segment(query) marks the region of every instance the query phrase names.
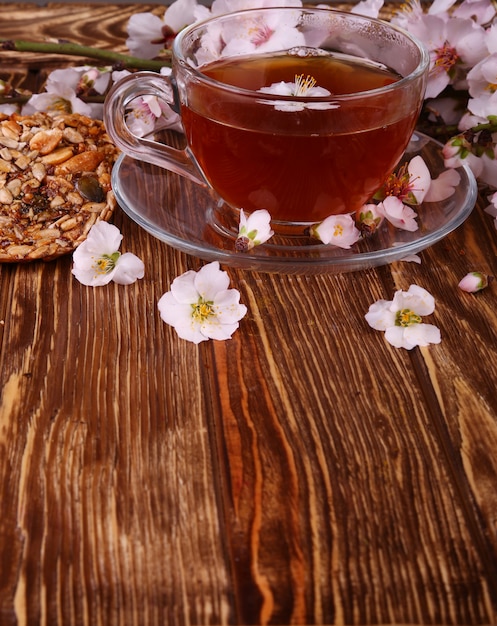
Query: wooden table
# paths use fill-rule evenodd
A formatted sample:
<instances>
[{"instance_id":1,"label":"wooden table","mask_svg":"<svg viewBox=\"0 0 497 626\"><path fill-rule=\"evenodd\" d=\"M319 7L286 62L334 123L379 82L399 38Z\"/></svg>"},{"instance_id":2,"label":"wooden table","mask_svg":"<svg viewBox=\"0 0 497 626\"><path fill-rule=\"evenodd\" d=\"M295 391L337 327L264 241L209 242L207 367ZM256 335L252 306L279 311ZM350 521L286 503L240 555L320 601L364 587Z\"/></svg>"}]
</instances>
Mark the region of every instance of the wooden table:
<instances>
[{"instance_id":1,"label":"wooden table","mask_svg":"<svg viewBox=\"0 0 497 626\"><path fill-rule=\"evenodd\" d=\"M113 220L122 230L127 247L146 262L146 277L131 286L84 287L71 276L71 259L0 266L0 625L11 625L320 624L491 624L497 623L497 347L496 283L474 296L457 289L458 281L471 269L497 275L497 232L481 198L469 219L451 235L421 254L423 264L403 263L341 275L275 275L226 268L249 311L231 341L193 344L181 340L160 319L156 303L178 274L204 264L152 238L118 209ZM123 51L128 16L138 11L163 12L160 6L56 4L45 6L0 4L0 37L61 37ZM414 283L433 293L438 307L429 321L441 327L442 343L410 352L393 348L363 320L370 304ZM0 58L2 76L31 87L61 63L61 58L6 54Z\"/></svg>"}]
</instances>

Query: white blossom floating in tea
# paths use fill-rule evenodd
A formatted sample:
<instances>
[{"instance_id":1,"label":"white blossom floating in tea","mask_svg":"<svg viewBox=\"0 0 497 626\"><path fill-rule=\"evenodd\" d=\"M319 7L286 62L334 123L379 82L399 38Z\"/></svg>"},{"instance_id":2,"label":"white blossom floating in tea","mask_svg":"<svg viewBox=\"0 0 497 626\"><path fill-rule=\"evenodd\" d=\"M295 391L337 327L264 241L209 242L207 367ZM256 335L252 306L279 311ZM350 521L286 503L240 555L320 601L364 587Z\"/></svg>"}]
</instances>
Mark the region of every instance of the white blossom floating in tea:
<instances>
[{"instance_id":1,"label":"white blossom floating in tea","mask_svg":"<svg viewBox=\"0 0 497 626\"><path fill-rule=\"evenodd\" d=\"M331 96L331 92L324 88L317 86L317 82L315 78L309 75L304 78L304 74L295 75L295 82L288 82L282 81L275 83L268 87L262 87L258 91L262 93L303 98L319 98ZM323 110L333 108L338 108L338 104L327 102L311 102L302 100L298 101L283 102L279 101L268 101L267 103L273 105L276 110L287 111L300 111L304 109L319 109Z\"/></svg>"}]
</instances>

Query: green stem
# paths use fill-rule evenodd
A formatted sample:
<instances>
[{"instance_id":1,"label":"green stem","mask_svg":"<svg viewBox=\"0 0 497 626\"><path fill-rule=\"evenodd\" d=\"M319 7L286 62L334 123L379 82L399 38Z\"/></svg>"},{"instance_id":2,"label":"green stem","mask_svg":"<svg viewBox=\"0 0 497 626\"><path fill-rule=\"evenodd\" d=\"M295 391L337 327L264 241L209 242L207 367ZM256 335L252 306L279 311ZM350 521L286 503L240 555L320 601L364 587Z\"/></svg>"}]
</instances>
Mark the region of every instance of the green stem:
<instances>
[{"instance_id":1,"label":"green stem","mask_svg":"<svg viewBox=\"0 0 497 626\"><path fill-rule=\"evenodd\" d=\"M43 43L19 40L6 40L0 39L0 50L12 50L20 52L36 52L60 54L72 56L77 56L96 59L112 64L117 64L127 68L146 70L158 71L165 66L170 66L171 62L170 58L162 60L149 60L122 54L116 52L70 43Z\"/></svg>"},{"instance_id":2,"label":"green stem","mask_svg":"<svg viewBox=\"0 0 497 626\"><path fill-rule=\"evenodd\" d=\"M8 96L0 96L0 105L5 104L24 104L28 102L33 94L26 94L24 95L19 95L10 97ZM105 99L105 95L103 93L102 95L88 96L83 96L79 98L86 103L103 103Z\"/></svg>"}]
</instances>

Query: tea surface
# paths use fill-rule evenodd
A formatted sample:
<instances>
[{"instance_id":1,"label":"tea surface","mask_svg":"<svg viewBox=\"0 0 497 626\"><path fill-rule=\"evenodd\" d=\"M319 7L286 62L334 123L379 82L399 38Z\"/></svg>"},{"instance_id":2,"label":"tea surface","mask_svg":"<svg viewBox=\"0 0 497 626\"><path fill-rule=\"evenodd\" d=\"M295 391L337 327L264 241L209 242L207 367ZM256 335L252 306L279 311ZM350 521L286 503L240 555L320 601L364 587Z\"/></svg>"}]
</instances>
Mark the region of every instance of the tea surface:
<instances>
[{"instance_id":1,"label":"tea surface","mask_svg":"<svg viewBox=\"0 0 497 626\"><path fill-rule=\"evenodd\" d=\"M261 97L243 98L235 92L227 95L223 90L201 84L189 85L188 101L182 107L183 122L190 147L205 175L224 200L233 206L250 211L265 207L275 220L306 222L320 221L329 215L355 211L377 190L403 154L419 112L406 109L401 97L389 92L379 94L366 104L358 99L351 104L316 108L304 97L302 106L277 108L270 94L264 93ZM326 56L261 55L250 59L220 61L202 68L202 73L223 83L255 91L281 81L293 83L297 75L310 76L321 86L333 94L355 93L375 89L394 83L399 77L385 69L353 61Z\"/></svg>"},{"instance_id":2,"label":"tea surface","mask_svg":"<svg viewBox=\"0 0 497 626\"><path fill-rule=\"evenodd\" d=\"M400 79L399 75L382 66L348 56L329 53L317 53L313 49L297 48L295 54L281 53L217 61L212 64L201 68L202 73L220 82L250 90L257 90L281 81L293 83L297 74L311 75L320 87L326 88L331 94L350 94L379 88L390 84Z\"/></svg>"}]
</instances>

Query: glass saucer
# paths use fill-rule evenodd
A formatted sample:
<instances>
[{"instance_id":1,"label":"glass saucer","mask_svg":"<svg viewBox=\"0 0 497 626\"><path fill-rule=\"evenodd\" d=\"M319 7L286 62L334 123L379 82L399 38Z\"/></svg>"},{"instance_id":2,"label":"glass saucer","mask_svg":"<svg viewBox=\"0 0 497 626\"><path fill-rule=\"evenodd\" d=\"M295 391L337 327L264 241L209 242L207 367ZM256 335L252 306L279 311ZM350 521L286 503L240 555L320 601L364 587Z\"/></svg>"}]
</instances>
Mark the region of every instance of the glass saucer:
<instances>
[{"instance_id":1,"label":"glass saucer","mask_svg":"<svg viewBox=\"0 0 497 626\"><path fill-rule=\"evenodd\" d=\"M300 233L277 233L267 242L246 253L235 251L235 241L238 230L238 217L235 211L225 206L213 192L169 171L122 155L113 168L112 183L118 203L129 217L151 234L172 247L207 261L216 260L225 265L252 270L290 274L343 273L387 264L418 252L440 240L460 225L471 213L477 199L477 186L473 175L467 166L457 168L462 180L451 197L441 202L423 204L417 208L419 229L414 232L399 230L384 221L376 233L361 240L349 250L323 244ZM419 153L429 167L432 178L437 177L444 167L441 144L421 133L414 134L403 160L409 160Z\"/></svg>"}]
</instances>

